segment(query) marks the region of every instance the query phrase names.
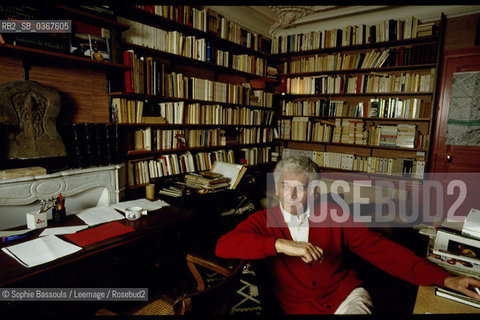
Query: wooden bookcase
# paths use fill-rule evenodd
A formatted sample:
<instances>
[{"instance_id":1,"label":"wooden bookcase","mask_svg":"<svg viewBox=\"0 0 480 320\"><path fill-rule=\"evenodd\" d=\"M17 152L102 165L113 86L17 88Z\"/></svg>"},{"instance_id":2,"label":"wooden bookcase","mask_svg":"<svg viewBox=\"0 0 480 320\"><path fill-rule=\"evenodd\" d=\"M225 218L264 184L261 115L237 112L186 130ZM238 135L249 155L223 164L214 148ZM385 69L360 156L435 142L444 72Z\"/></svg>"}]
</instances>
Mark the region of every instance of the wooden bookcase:
<instances>
[{"instance_id":1,"label":"wooden bookcase","mask_svg":"<svg viewBox=\"0 0 480 320\"><path fill-rule=\"evenodd\" d=\"M307 150L313 151L317 162L324 171L369 172L387 176L402 175L421 179L428 168L437 101L437 94L446 20L443 16L435 27L433 35L388 41L338 46L313 50L285 52L271 55L276 61L282 77L279 128L281 132L281 144L283 148ZM388 129L397 130L414 130L414 140L410 132L407 145L392 135L388 142ZM378 58L362 65L369 55L376 52ZM380 105L377 113L369 113L371 106ZM410 167L399 167L398 163L405 160ZM380 63L384 51L387 59ZM382 102L387 106L381 110ZM365 55L363 60L358 58Z\"/></svg>"},{"instance_id":2,"label":"wooden bookcase","mask_svg":"<svg viewBox=\"0 0 480 320\"><path fill-rule=\"evenodd\" d=\"M142 37L142 33L151 39L168 33L191 38L203 42L210 50L210 59L204 57L194 58L185 53L181 54L152 42L143 43L130 34L122 35L122 45L127 65L133 60L131 73L126 76L125 88L110 94L113 109L112 116L122 127L126 141L126 159L129 178L128 183L131 189L142 188L149 180L200 170L208 170L215 160L242 163L246 165L258 165L270 162L270 151L273 145L274 110L272 105L273 93L263 93L259 91L270 87L271 79L266 79L266 69L269 55L265 53L225 39L207 27L203 31L155 12L151 6L123 6L118 8L119 22L131 25L129 30L136 31L142 28L135 36ZM233 55L243 55L255 68L244 68L247 63L235 68L223 65L216 60L217 50L228 51L231 60ZM142 116L152 116L152 111L154 116L163 116L167 123L142 123ZM210 90L209 95L203 95L208 91L203 86L218 86L227 89L215 91L215 98ZM166 108L174 112L183 111L170 118L156 109ZM254 101L249 90L256 91L264 102ZM129 85L128 81L133 77L141 83ZM190 6L181 6L181 10L193 10ZM195 93L195 89L201 85L202 93ZM215 13L208 11L217 19L221 19ZM170 89L167 85L169 81L174 83ZM169 143L163 144L164 135ZM251 88L244 89L247 82ZM138 114L128 116L129 112ZM203 112L203 117L197 118Z\"/></svg>"}]
</instances>

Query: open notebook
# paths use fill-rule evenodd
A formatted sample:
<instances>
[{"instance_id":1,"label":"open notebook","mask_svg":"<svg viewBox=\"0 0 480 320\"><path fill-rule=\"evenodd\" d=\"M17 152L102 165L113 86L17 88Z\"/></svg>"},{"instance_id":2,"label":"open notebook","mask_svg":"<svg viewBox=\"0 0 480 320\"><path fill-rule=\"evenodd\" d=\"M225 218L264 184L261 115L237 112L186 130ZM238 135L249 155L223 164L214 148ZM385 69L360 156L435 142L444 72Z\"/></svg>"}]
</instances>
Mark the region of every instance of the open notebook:
<instances>
[{"instance_id":1,"label":"open notebook","mask_svg":"<svg viewBox=\"0 0 480 320\"><path fill-rule=\"evenodd\" d=\"M74 253L82 249L81 247L75 245L60 239L54 235L42 237L33 240L2 248L4 252L18 261L19 263L28 268L40 265Z\"/></svg>"}]
</instances>

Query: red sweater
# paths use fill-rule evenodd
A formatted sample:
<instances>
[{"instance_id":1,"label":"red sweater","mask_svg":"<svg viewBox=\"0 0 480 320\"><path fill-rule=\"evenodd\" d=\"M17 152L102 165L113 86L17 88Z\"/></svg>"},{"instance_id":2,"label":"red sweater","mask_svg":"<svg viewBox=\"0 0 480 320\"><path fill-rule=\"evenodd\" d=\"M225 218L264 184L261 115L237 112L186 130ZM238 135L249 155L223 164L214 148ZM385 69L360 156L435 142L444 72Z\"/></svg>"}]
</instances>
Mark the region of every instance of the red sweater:
<instances>
[{"instance_id":1,"label":"red sweater","mask_svg":"<svg viewBox=\"0 0 480 320\"><path fill-rule=\"evenodd\" d=\"M329 220L320 224L309 221L309 242L325 250L323 262L305 263L299 258L275 253L275 239L293 240L278 205L270 209L261 211L250 216L233 230L219 239L216 249L217 256L224 258L258 259L267 258L274 280L274 290L284 311L290 313L314 314L319 313L333 313L354 288L361 286L361 282L354 271L342 264L342 255L347 248L354 253L392 275L418 285L443 285L444 279L450 274L444 270L431 264L428 260L416 256L413 252L377 233L363 226L357 225L350 219L340 226ZM335 208L341 211L340 207L329 202L328 209Z\"/></svg>"}]
</instances>

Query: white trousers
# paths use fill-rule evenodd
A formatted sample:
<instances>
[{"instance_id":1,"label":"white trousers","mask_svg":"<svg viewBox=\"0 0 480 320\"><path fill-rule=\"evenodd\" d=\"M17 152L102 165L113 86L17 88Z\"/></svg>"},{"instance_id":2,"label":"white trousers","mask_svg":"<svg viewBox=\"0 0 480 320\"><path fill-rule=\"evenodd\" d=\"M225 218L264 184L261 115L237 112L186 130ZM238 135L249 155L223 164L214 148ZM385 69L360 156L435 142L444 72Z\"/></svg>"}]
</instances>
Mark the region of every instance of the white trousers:
<instances>
[{"instance_id":1,"label":"white trousers","mask_svg":"<svg viewBox=\"0 0 480 320\"><path fill-rule=\"evenodd\" d=\"M372 314L373 307L373 303L370 295L367 290L361 287L357 287L359 288L354 289L341 304L335 312L335 314Z\"/></svg>"}]
</instances>

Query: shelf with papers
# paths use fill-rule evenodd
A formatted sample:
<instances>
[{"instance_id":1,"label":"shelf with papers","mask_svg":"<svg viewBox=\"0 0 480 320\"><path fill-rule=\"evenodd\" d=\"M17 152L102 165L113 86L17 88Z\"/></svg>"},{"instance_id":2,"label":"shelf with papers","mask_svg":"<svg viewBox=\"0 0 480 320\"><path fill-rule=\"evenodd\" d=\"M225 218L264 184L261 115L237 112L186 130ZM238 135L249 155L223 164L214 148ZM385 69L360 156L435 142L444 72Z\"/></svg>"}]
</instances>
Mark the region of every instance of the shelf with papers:
<instances>
[{"instance_id":1,"label":"shelf with papers","mask_svg":"<svg viewBox=\"0 0 480 320\"><path fill-rule=\"evenodd\" d=\"M266 78L255 74L238 70L231 68L226 67L213 63L187 57L180 55L167 52L127 42L123 42L122 44L124 48L128 49L132 49L139 53L155 57L160 60L164 59L169 61L172 63L176 63L184 65L189 65L195 67L203 68L207 68L223 74L230 74L244 77L248 79L266 79Z\"/></svg>"},{"instance_id":2,"label":"shelf with papers","mask_svg":"<svg viewBox=\"0 0 480 320\"><path fill-rule=\"evenodd\" d=\"M168 31L178 31L182 33L195 36L195 37L204 38L212 42L218 46L240 53L249 53L264 59L269 59L270 55L236 43L222 38L214 34L209 33L175 21L133 6L120 6L119 8L118 15L134 21L137 21L156 28L161 28Z\"/></svg>"},{"instance_id":3,"label":"shelf with papers","mask_svg":"<svg viewBox=\"0 0 480 320\"><path fill-rule=\"evenodd\" d=\"M272 59L288 59L292 57L301 56L305 56L319 54L333 53L340 52L353 51L376 48L392 47L415 44L422 44L437 43L439 40L439 36L435 35L435 36L420 37L408 39L387 41L371 43L363 44L359 45L345 46L325 48L313 50L303 51L294 51L286 53L274 54L270 55Z\"/></svg>"},{"instance_id":4,"label":"shelf with papers","mask_svg":"<svg viewBox=\"0 0 480 320\"><path fill-rule=\"evenodd\" d=\"M341 74L366 73L382 73L386 72L418 70L428 69L435 68L437 64L431 63L427 64L407 65L402 66L398 66L375 68L365 68L351 69L333 70L329 70L310 72L287 73L283 74L279 74L279 77L291 77L314 76L320 75Z\"/></svg>"},{"instance_id":5,"label":"shelf with papers","mask_svg":"<svg viewBox=\"0 0 480 320\"><path fill-rule=\"evenodd\" d=\"M297 140L291 140L281 139L280 141L284 143L293 142L302 144L321 145L343 146L348 147L354 147L375 149L398 150L398 151L421 152L427 152L427 149L417 148L407 148L388 146L367 145L357 144L338 143L326 142L305 141Z\"/></svg>"}]
</instances>

